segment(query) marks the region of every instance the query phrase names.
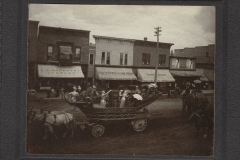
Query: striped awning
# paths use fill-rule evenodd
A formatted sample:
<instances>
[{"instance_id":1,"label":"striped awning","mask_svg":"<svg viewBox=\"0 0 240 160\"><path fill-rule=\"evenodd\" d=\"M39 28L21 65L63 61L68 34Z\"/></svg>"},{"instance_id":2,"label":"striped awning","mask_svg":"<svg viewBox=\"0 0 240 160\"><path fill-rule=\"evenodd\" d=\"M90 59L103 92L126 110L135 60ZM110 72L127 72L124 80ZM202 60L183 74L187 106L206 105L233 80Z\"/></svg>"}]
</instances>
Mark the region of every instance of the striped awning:
<instances>
[{"instance_id":1,"label":"striped awning","mask_svg":"<svg viewBox=\"0 0 240 160\"><path fill-rule=\"evenodd\" d=\"M138 69L138 81L145 82L154 82L155 78L155 69ZM165 69L158 69L157 74L157 82L175 82L175 80L170 73L169 70Z\"/></svg>"},{"instance_id":2,"label":"striped awning","mask_svg":"<svg viewBox=\"0 0 240 160\"><path fill-rule=\"evenodd\" d=\"M131 68L120 68L104 67L96 67L96 78L100 80L135 80L137 79L133 72Z\"/></svg>"},{"instance_id":3,"label":"striped awning","mask_svg":"<svg viewBox=\"0 0 240 160\"><path fill-rule=\"evenodd\" d=\"M39 64L38 67L38 73L39 77L57 78L84 78L84 75L82 71L81 66L63 66L49 65L45 65Z\"/></svg>"},{"instance_id":4,"label":"striped awning","mask_svg":"<svg viewBox=\"0 0 240 160\"><path fill-rule=\"evenodd\" d=\"M172 75L173 76L188 77L201 77L201 74L196 71L177 71L173 70L175 71L171 70L170 72Z\"/></svg>"}]
</instances>

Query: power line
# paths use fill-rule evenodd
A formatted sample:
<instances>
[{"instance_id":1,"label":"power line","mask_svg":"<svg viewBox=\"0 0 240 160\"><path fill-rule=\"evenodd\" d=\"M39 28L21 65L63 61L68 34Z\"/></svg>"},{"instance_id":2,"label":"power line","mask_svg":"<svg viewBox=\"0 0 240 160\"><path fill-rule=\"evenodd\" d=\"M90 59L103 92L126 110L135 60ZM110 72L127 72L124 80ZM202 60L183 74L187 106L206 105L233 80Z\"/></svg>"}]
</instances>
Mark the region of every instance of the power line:
<instances>
[{"instance_id":1,"label":"power line","mask_svg":"<svg viewBox=\"0 0 240 160\"><path fill-rule=\"evenodd\" d=\"M204 39L214 43L213 41L199 35L195 33L189 31L185 29L171 23L163 20L159 18L144 12L136 9L132 7L128 6L126 7L128 7L143 13L144 14L145 14L152 17L160 20L164 22L174 26L185 31L197 36Z\"/></svg>"}]
</instances>

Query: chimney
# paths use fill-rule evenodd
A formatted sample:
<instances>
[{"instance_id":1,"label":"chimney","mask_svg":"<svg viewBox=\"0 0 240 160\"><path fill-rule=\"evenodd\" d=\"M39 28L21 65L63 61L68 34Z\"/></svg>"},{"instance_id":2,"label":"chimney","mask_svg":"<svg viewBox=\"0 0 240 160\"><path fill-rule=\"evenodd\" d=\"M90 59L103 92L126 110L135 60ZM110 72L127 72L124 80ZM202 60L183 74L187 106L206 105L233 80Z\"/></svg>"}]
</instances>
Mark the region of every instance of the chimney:
<instances>
[{"instance_id":1,"label":"chimney","mask_svg":"<svg viewBox=\"0 0 240 160\"><path fill-rule=\"evenodd\" d=\"M144 41L147 41L147 37L144 37Z\"/></svg>"}]
</instances>

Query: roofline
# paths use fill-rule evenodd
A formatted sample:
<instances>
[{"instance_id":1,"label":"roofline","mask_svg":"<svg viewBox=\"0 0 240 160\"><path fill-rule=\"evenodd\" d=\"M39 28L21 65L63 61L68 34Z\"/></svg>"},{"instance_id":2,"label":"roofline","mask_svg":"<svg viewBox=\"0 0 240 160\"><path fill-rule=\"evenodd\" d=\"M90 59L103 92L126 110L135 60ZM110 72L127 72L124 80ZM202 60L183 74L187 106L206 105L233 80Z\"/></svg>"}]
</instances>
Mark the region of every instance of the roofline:
<instances>
[{"instance_id":1,"label":"roofline","mask_svg":"<svg viewBox=\"0 0 240 160\"><path fill-rule=\"evenodd\" d=\"M200 46L190 47L186 47L182 49L173 49L176 50L180 50L189 49L193 49L198 48L211 46L216 44L209 44L205 46Z\"/></svg>"},{"instance_id":2,"label":"roofline","mask_svg":"<svg viewBox=\"0 0 240 160\"><path fill-rule=\"evenodd\" d=\"M152 43L156 43L158 42L153 41L149 41L141 40L135 40L135 41L148 42ZM158 43L162 44L174 45L175 44L171 43L160 42Z\"/></svg>"},{"instance_id":3,"label":"roofline","mask_svg":"<svg viewBox=\"0 0 240 160\"><path fill-rule=\"evenodd\" d=\"M90 31L85 30L71 29L67 28L55 27L43 26L39 26L39 29L42 28L50 29L59 30L71 31L80 32L88 32L89 34Z\"/></svg>"},{"instance_id":4,"label":"roofline","mask_svg":"<svg viewBox=\"0 0 240 160\"><path fill-rule=\"evenodd\" d=\"M98 38L109 39L122 40L135 42L136 41L140 41L154 43L158 43L153 41L148 41L133 39L129 39L123 38L111 37L105 36L93 35L93 38ZM162 44L175 45L172 43L170 43L158 42Z\"/></svg>"},{"instance_id":5,"label":"roofline","mask_svg":"<svg viewBox=\"0 0 240 160\"><path fill-rule=\"evenodd\" d=\"M28 22L33 23L39 23L39 21L29 20L28 21Z\"/></svg>"},{"instance_id":6,"label":"roofline","mask_svg":"<svg viewBox=\"0 0 240 160\"><path fill-rule=\"evenodd\" d=\"M109 39L118 40L129 41L133 42L136 40L132 39L121 38L113 37L101 36L95 35L91 35L94 37L92 38L96 38Z\"/></svg>"}]
</instances>

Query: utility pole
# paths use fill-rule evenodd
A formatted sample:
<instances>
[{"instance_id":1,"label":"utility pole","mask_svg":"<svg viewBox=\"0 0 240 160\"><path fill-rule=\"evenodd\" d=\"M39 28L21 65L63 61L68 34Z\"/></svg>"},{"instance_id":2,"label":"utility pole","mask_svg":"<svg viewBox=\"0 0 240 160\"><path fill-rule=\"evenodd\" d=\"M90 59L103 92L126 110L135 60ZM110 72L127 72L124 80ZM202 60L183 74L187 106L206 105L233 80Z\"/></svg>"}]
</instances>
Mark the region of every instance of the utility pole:
<instances>
[{"instance_id":1,"label":"utility pole","mask_svg":"<svg viewBox=\"0 0 240 160\"><path fill-rule=\"evenodd\" d=\"M157 74L158 68L159 54L159 35L161 34L159 34L161 31L161 27L158 27L154 29L157 30L153 32L156 34L154 35L157 36L157 51L156 56L157 54L156 63L155 72L155 76L154 83L157 84Z\"/></svg>"}]
</instances>

